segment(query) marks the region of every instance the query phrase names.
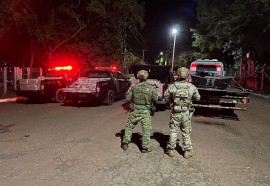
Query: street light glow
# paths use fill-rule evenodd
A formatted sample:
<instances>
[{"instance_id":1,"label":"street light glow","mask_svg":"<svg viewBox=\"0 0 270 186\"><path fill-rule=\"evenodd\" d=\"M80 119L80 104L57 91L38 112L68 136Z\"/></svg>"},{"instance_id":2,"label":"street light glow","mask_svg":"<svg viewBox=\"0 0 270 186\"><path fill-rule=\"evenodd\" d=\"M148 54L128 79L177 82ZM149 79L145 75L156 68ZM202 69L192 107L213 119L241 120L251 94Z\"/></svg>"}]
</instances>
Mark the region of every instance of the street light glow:
<instances>
[{"instance_id":1,"label":"street light glow","mask_svg":"<svg viewBox=\"0 0 270 186\"><path fill-rule=\"evenodd\" d=\"M176 34L177 33L177 29L175 28L173 29L172 30L172 34Z\"/></svg>"}]
</instances>

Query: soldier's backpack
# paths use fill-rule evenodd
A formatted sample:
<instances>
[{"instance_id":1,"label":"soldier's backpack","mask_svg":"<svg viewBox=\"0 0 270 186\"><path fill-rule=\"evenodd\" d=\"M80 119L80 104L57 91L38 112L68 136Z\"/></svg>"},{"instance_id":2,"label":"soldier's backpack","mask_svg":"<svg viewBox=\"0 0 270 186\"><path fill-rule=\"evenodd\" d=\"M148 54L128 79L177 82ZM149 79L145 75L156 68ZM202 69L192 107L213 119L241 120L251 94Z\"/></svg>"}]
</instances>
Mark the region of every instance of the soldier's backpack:
<instances>
[{"instance_id":1,"label":"soldier's backpack","mask_svg":"<svg viewBox=\"0 0 270 186\"><path fill-rule=\"evenodd\" d=\"M189 95L189 84L187 83L179 83L178 85L174 84L175 88L176 86L176 91L174 95L173 96L173 106L174 112L179 112L188 111L191 104L191 99Z\"/></svg>"}]
</instances>

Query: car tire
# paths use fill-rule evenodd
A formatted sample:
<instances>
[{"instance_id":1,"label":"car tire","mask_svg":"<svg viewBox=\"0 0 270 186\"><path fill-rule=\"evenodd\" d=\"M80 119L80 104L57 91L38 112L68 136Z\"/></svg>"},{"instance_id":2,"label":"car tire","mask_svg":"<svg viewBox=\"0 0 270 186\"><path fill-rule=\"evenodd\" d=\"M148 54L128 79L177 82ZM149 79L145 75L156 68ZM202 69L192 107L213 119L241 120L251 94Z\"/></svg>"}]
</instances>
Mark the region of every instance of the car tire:
<instances>
[{"instance_id":1,"label":"car tire","mask_svg":"<svg viewBox=\"0 0 270 186\"><path fill-rule=\"evenodd\" d=\"M106 101L105 99L105 104L108 105L112 105L114 101L114 92L111 90L109 90L107 96Z\"/></svg>"},{"instance_id":2,"label":"car tire","mask_svg":"<svg viewBox=\"0 0 270 186\"><path fill-rule=\"evenodd\" d=\"M65 102L64 101L64 93L62 89L61 88L56 91L56 96L55 94L56 97L55 98L56 102L61 103Z\"/></svg>"}]
</instances>

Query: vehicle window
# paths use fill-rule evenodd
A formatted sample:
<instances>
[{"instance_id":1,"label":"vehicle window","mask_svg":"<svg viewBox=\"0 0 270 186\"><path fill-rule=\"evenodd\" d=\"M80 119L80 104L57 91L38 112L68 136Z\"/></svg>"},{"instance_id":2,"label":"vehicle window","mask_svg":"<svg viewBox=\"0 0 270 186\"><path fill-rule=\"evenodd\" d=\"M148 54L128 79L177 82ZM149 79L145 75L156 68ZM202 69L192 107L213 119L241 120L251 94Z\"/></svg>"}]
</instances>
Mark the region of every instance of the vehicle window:
<instances>
[{"instance_id":1,"label":"vehicle window","mask_svg":"<svg viewBox=\"0 0 270 186\"><path fill-rule=\"evenodd\" d=\"M98 71L90 71L86 73L86 77L91 78L110 78L110 76L108 72Z\"/></svg>"},{"instance_id":2,"label":"vehicle window","mask_svg":"<svg viewBox=\"0 0 270 186\"><path fill-rule=\"evenodd\" d=\"M217 70L217 66L215 65L197 65L197 71L202 72L208 71L209 72L216 72Z\"/></svg>"},{"instance_id":3,"label":"vehicle window","mask_svg":"<svg viewBox=\"0 0 270 186\"><path fill-rule=\"evenodd\" d=\"M61 71L49 71L51 72L46 72L45 75L47 77L66 77L69 75L65 72Z\"/></svg>"},{"instance_id":4,"label":"vehicle window","mask_svg":"<svg viewBox=\"0 0 270 186\"><path fill-rule=\"evenodd\" d=\"M171 68L168 66L150 65L133 65L131 68L132 72L136 78L138 71L143 70L145 70L149 72L148 80L149 79L155 79L161 81L161 83L170 83L174 81L173 76L173 74L171 72Z\"/></svg>"},{"instance_id":5,"label":"vehicle window","mask_svg":"<svg viewBox=\"0 0 270 186\"><path fill-rule=\"evenodd\" d=\"M116 79L117 79L117 73L115 72L111 72L113 77Z\"/></svg>"},{"instance_id":6,"label":"vehicle window","mask_svg":"<svg viewBox=\"0 0 270 186\"><path fill-rule=\"evenodd\" d=\"M118 72L117 74L117 78L120 79L125 79L123 75Z\"/></svg>"}]
</instances>

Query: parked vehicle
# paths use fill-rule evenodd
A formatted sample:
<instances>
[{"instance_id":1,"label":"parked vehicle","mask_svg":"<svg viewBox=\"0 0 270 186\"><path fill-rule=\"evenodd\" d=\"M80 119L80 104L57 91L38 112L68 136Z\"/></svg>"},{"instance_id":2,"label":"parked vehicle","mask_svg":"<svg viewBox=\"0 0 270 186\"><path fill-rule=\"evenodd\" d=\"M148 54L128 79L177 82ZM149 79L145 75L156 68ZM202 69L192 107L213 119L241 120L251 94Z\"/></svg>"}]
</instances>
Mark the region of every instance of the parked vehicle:
<instances>
[{"instance_id":1,"label":"parked vehicle","mask_svg":"<svg viewBox=\"0 0 270 186\"><path fill-rule=\"evenodd\" d=\"M85 72L83 76L78 78L78 80L74 82L68 87L63 89L64 94L65 96L65 100L71 100L77 104L88 103L94 102L103 103L107 105L112 105L116 98L124 97L127 91L130 86L130 82L125 78L123 74L113 67L96 67L93 69L91 69Z\"/></svg>"},{"instance_id":2,"label":"parked vehicle","mask_svg":"<svg viewBox=\"0 0 270 186\"><path fill-rule=\"evenodd\" d=\"M63 102L64 96L62 89L62 88L66 87L72 83L77 77L78 76L78 72L74 70L72 66L57 66L57 67L49 69L45 72L43 76L40 76L36 78L28 79L21 79L16 82L16 95L25 97L29 100L40 101L45 101L54 100L57 102Z\"/></svg>"},{"instance_id":3,"label":"parked vehicle","mask_svg":"<svg viewBox=\"0 0 270 186\"><path fill-rule=\"evenodd\" d=\"M137 73L141 70L145 70L149 72L149 76L147 80L147 82L155 86L157 90L158 96L158 101L155 103L160 107L166 107L167 105L167 103L164 98L164 94L168 87L168 86L174 82L174 78L172 72L171 73L171 68L170 66L156 65L132 65L131 67L131 71L134 75L134 78L131 79L131 86L136 84L140 82L139 81L136 77Z\"/></svg>"}]
</instances>

